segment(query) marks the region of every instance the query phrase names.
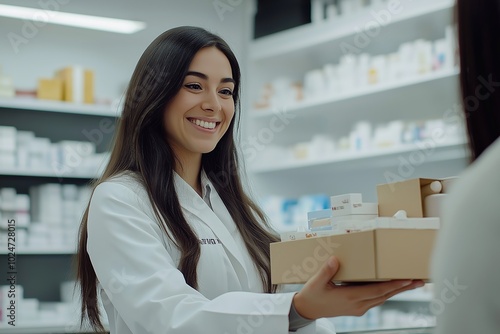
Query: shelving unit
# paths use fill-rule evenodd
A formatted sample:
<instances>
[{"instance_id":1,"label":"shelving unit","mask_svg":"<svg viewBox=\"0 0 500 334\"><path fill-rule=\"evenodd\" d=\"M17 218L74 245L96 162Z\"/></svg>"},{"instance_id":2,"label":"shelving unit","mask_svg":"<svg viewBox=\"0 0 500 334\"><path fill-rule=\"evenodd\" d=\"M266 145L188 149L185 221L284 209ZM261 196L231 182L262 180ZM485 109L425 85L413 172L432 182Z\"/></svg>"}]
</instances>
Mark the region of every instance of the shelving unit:
<instances>
[{"instance_id":1,"label":"shelving unit","mask_svg":"<svg viewBox=\"0 0 500 334\"><path fill-rule=\"evenodd\" d=\"M72 255L76 253L76 244L75 247L21 247L16 247L16 253L15 251L16 256L19 255ZM5 255L9 253L4 249L0 250L0 255Z\"/></svg>"},{"instance_id":2,"label":"shelving unit","mask_svg":"<svg viewBox=\"0 0 500 334\"><path fill-rule=\"evenodd\" d=\"M246 106L246 135L242 147L254 196L263 202L267 197L296 199L312 194L333 195L347 193L362 193L364 202L377 202L376 185L394 181L393 176L400 179L423 177L447 177L457 175L467 166L469 156L465 136L446 137L433 143L427 153L422 142L407 143L369 150L353 151L338 149L320 154L316 152L294 157L291 151L264 151L271 147L291 148L300 143L308 142L315 134L324 134L336 139L347 136L357 122L365 121L375 126L398 120L405 122L438 119L449 122L452 115L456 123L461 113L459 89L459 70L455 67L430 72L416 76L407 76L394 81L356 87L348 92L336 92L316 98L305 98L297 102L260 109L255 108L254 102L260 101L263 86L285 76L291 82L303 81L307 72L322 68L326 64L338 64L341 57L346 54L346 45L372 56L385 55L395 52L404 43L420 39L434 41L444 38L446 27L453 23L453 0L399 1L401 10L380 26L376 36L366 34L370 23L378 23L377 14L388 10L387 3L375 8L369 8L348 17L339 17L329 21L304 25L251 41L248 56L248 102ZM412 293L395 296L382 306L382 310L416 312L427 307L432 299L431 293ZM362 47L357 47L354 42L364 32L369 41ZM385 330L392 332L389 328L369 328L370 333ZM432 325L431 315L426 313L426 323ZM338 328L339 332L360 332L343 329ZM416 156L423 156L422 160L415 160Z\"/></svg>"},{"instance_id":3,"label":"shelving unit","mask_svg":"<svg viewBox=\"0 0 500 334\"><path fill-rule=\"evenodd\" d=\"M261 166L257 166L250 171L256 174L274 173L291 174L289 175L303 173L304 178L309 173L318 173L322 175L335 168L336 171L355 170L359 170L367 167L359 164L369 163L371 168L377 168L390 167L394 162L394 158L403 154L410 154L423 150L416 144L410 144L397 147L367 151L368 152L352 152L331 154L331 156L327 155L323 158L304 160L297 160L293 161L281 160L272 164ZM455 141L437 145L432 149L436 150L426 159L426 163L441 161L461 160L467 157L466 145L465 141Z\"/></svg>"},{"instance_id":4,"label":"shelving unit","mask_svg":"<svg viewBox=\"0 0 500 334\"><path fill-rule=\"evenodd\" d=\"M375 185L386 182L387 171L396 173L401 160L422 149L418 143L401 145L361 152L325 152L324 156L299 160L281 156L275 160L264 160L261 148L272 145L287 147L310 140L314 134L329 134L337 138L348 135L348 131L359 121L366 121L372 124L386 124L394 120L415 121L430 119L446 119L460 108L459 87L459 72L457 68L438 70L421 75L403 78L397 81L365 86L347 92L324 96L266 109L255 109L252 103L258 99L263 85L285 75L292 80L301 81L307 71L320 68L327 63L337 63L345 51L340 46L347 43L352 45L357 35L366 31L369 22L377 22L377 15L384 11L389 14L387 3L379 7L366 9L348 17L339 17L329 21L308 24L251 41L249 51L249 102L247 106L247 138L256 137L266 128L270 128L277 118L287 118L286 125L273 133L271 139L261 142L257 154L246 161L254 193L258 196L276 195L294 197L315 193L337 194L356 191L361 192L366 200L376 201ZM380 30L360 52L375 56L395 52L400 44L413 40L424 39L433 41L444 37L446 27L452 24L454 0L422 0L417 2L407 0L400 2L399 10L380 26ZM435 144L432 154L426 157L424 162L411 166L413 170L400 178L421 177L445 177L459 174L467 164L466 137L445 139Z\"/></svg>"},{"instance_id":5,"label":"shelving unit","mask_svg":"<svg viewBox=\"0 0 500 334\"><path fill-rule=\"evenodd\" d=\"M100 116L117 117L118 115L118 108L105 105L100 105L80 104L58 101L42 100L31 98L0 98L0 108L8 109L27 110L38 111L53 112L69 114L88 115Z\"/></svg>"},{"instance_id":6,"label":"shelving unit","mask_svg":"<svg viewBox=\"0 0 500 334\"><path fill-rule=\"evenodd\" d=\"M73 321L59 321L43 320L41 321L34 321L22 323L20 325L16 325L15 327L4 324L0 324L0 329L3 334L26 334L67 333L95 333L89 329L81 329L77 320ZM107 326L105 323L105 329Z\"/></svg>"},{"instance_id":7,"label":"shelving unit","mask_svg":"<svg viewBox=\"0 0 500 334\"><path fill-rule=\"evenodd\" d=\"M0 330L5 334L33 334L56 333L79 333L86 332L78 330L77 322L71 323L60 322L52 321L39 321L35 322L28 322L20 325L16 325L15 327L4 324L0 324ZM87 331L90 333L92 331Z\"/></svg>"},{"instance_id":8,"label":"shelving unit","mask_svg":"<svg viewBox=\"0 0 500 334\"><path fill-rule=\"evenodd\" d=\"M0 126L12 126L19 130L34 132L36 137L48 138L51 143L67 140L93 142L96 147L96 153L108 152L118 114L118 107L79 104L23 98L1 98L0 103ZM36 247L18 243L15 252L16 258L17 284L23 286L24 298L36 298L42 303L60 301L60 286L62 282L74 280L73 267L73 260L77 245L50 244L45 247ZM49 168L40 167L27 169L0 167L1 188L10 187L15 188L18 194L28 194L31 187L49 183L85 185L98 176L95 172L90 172L88 168L76 166L63 172ZM22 321L22 310L18 314L16 328L5 324L0 324L0 332L6 333L81 333L86 331L79 329L77 317L59 321L55 319L41 319L37 321ZM0 262L7 263L7 246L0 249ZM65 222L66 226L71 223L77 228L79 221ZM16 231L26 230L26 227L18 227ZM2 219L10 218L3 215Z\"/></svg>"},{"instance_id":9,"label":"shelving unit","mask_svg":"<svg viewBox=\"0 0 500 334\"><path fill-rule=\"evenodd\" d=\"M320 100L309 100L301 101L295 104L283 107L283 110L296 116L308 117L321 115L326 113L330 110L343 110L343 104L348 104L356 103L360 105L371 105L380 101L386 100L392 96L397 95L399 99L415 99L411 96L427 96L438 87L453 87L458 79L459 70L455 69L451 71L439 71L411 78L406 78L400 81L393 83L383 83L362 88L356 91L347 93L341 93L336 96L326 96ZM276 114L276 110L271 109L259 110L252 109L249 118L256 120L270 118ZM454 92L450 90L443 91L446 95L441 100L453 97ZM441 109L444 110L449 106L444 105ZM331 112L332 116L338 114L338 112ZM438 102L433 99L433 103Z\"/></svg>"},{"instance_id":10,"label":"shelving unit","mask_svg":"<svg viewBox=\"0 0 500 334\"><path fill-rule=\"evenodd\" d=\"M284 57L302 58L310 55L318 56L318 52L328 48L335 43L339 43L352 36L358 31L365 31L367 22L376 21L376 17L371 12L387 9L387 5L383 5L378 8L371 8L352 16L336 18L335 20L322 22L317 24L312 23L294 28L253 41L249 54L250 60L256 62L278 61ZM412 38L409 31L414 29L416 23L421 22L432 16L442 19L448 19L454 4L453 0L423 0L417 1L401 0L397 15L392 13L387 25L397 25L400 33Z\"/></svg>"},{"instance_id":11,"label":"shelving unit","mask_svg":"<svg viewBox=\"0 0 500 334\"><path fill-rule=\"evenodd\" d=\"M20 176L33 177L54 178L58 178L62 175L58 175L54 170L46 170L38 169L34 170L30 169L16 169L4 168L0 167L0 176ZM77 171L72 171L74 172L64 174L64 178L72 178L86 180L91 179L96 177L96 175L91 173L80 173Z\"/></svg>"}]
</instances>

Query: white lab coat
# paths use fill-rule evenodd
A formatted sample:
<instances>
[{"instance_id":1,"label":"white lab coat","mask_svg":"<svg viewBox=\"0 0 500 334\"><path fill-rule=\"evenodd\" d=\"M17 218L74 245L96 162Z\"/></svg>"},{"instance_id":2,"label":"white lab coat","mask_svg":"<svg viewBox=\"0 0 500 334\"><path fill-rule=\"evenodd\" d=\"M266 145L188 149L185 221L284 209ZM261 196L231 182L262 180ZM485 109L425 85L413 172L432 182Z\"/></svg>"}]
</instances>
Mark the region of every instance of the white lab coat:
<instances>
[{"instance_id":1,"label":"white lab coat","mask_svg":"<svg viewBox=\"0 0 500 334\"><path fill-rule=\"evenodd\" d=\"M175 174L175 185L184 214L189 224L200 239L201 253L197 269L199 289L195 290L185 283L184 277L177 268L181 254L158 225L145 189L131 175L123 174L99 185L94 192L90 206L88 221L88 236L87 249L100 284L102 302L107 313L111 334L177 333L190 334L200 333L213 334L273 334L288 333L288 319L293 293L265 294L263 290L261 280L234 222L218 194L206 176L202 177L203 190L208 184L211 188L210 197L211 208L182 178ZM300 329L295 333L335 333L331 322L323 319Z\"/></svg>"}]
</instances>

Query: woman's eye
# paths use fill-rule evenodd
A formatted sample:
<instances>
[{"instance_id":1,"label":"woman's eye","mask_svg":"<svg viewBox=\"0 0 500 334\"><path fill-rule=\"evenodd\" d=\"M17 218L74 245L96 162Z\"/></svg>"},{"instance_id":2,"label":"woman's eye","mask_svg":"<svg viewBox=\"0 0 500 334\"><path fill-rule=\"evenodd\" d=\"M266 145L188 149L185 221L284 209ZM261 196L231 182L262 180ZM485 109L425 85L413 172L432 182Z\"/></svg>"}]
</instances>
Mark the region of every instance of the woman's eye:
<instances>
[{"instance_id":1,"label":"woman's eye","mask_svg":"<svg viewBox=\"0 0 500 334\"><path fill-rule=\"evenodd\" d=\"M195 90L199 90L201 89L201 85L194 83L192 84L186 84L185 87L191 89Z\"/></svg>"},{"instance_id":2,"label":"woman's eye","mask_svg":"<svg viewBox=\"0 0 500 334\"><path fill-rule=\"evenodd\" d=\"M222 93L224 95L232 96L233 94L233 92L229 89L224 89L219 92Z\"/></svg>"}]
</instances>

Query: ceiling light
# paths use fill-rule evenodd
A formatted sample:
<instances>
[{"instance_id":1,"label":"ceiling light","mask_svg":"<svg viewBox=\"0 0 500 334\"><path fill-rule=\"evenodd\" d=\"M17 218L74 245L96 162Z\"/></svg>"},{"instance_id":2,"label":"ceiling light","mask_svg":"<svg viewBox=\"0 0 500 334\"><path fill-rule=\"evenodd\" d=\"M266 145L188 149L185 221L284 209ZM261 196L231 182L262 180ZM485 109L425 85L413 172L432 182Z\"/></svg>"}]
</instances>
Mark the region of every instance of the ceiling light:
<instances>
[{"instance_id":1,"label":"ceiling light","mask_svg":"<svg viewBox=\"0 0 500 334\"><path fill-rule=\"evenodd\" d=\"M146 24L143 22L118 19L112 18L93 16L46 10L39 8L32 8L4 5L0 5L0 16L15 18L39 22L64 25L97 30L128 34L132 34L145 28Z\"/></svg>"}]
</instances>

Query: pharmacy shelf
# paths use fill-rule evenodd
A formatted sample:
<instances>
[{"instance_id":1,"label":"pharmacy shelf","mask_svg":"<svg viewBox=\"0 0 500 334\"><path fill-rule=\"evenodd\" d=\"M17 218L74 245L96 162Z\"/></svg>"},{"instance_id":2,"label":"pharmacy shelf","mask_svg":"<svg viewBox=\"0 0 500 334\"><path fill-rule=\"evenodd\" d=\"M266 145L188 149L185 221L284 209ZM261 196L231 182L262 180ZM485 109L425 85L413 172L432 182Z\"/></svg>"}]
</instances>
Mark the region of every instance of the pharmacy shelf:
<instances>
[{"instance_id":1,"label":"pharmacy shelf","mask_svg":"<svg viewBox=\"0 0 500 334\"><path fill-rule=\"evenodd\" d=\"M388 301L407 302L431 302L433 298L433 296L432 291L428 289L424 291L417 289L418 290L413 290L404 292L390 298Z\"/></svg>"},{"instance_id":2,"label":"pharmacy shelf","mask_svg":"<svg viewBox=\"0 0 500 334\"><path fill-rule=\"evenodd\" d=\"M24 169L4 168L0 167L0 176L15 176L38 177L43 177L63 179L69 178L78 179L92 179L97 177L97 174L93 173L86 173L70 172L58 173L53 170L46 170L38 169L34 170L32 169Z\"/></svg>"},{"instance_id":3,"label":"pharmacy shelf","mask_svg":"<svg viewBox=\"0 0 500 334\"><path fill-rule=\"evenodd\" d=\"M399 92L406 89L414 96L421 96L427 92L435 89L435 87L450 87L455 88L455 83L458 81L459 69L456 68L451 70L438 71L411 78L404 79L391 83L384 83L365 87L359 90L334 96L327 96L323 99L307 100L293 104L284 108L283 112L290 113L298 116L316 114L320 113L324 110L336 110L336 105L342 102L348 102L355 99L357 104L370 106L373 105L373 96L376 95L378 99L385 100L390 100L396 95L401 97ZM249 114L252 119L266 119L275 116L278 111L274 109L255 109ZM338 108L339 112L344 109Z\"/></svg>"},{"instance_id":4,"label":"pharmacy shelf","mask_svg":"<svg viewBox=\"0 0 500 334\"><path fill-rule=\"evenodd\" d=\"M440 161L463 159L467 157L466 141L462 140L436 145L433 149L422 147L421 149L418 144L402 145L396 147L369 151L365 153L353 152L344 152L335 153L335 156L326 156L322 159L296 160L282 160L273 164L249 167L252 173L259 174L283 172L306 171L311 174L313 170L319 173L322 168L326 171L331 171L333 167L340 168L342 167L351 169L356 166L364 169L368 164L371 168L391 166L397 163L397 157L401 155L410 155L414 152L423 152L425 155L426 149L433 152L426 156L425 163Z\"/></svg>"},{"instance_id":5,"label":"pharmacy shelf","mask_svg":"<svg viewBox=\"0 0 500 334\"><path fill-rule=\"evenodd\" d=\"M80 330L76 324L54 324L52 325L44 322L42 323L37 323L22 325L17 325L14 327L4 324L0 324L0 329L3 334L35 334L58 333L94 333L89 330ZM388 327L386 328L377 328L363 329L348 331L337 331L338 334L404 334L429 334L433 333L433 327L415 328L392 328Z\"/></svg>"},{"instance_id":6,"label":"pharmacy shelf","mask_svg":"<svg viewBox=\"0 0 500 334\"><path fill-rule=\"evenodd\" d=\"M65 247L16 247L15 255L68 255L75 254L76 252L75 246ZM4 255L9 253L7 250L7 245L3 245L3 246L0 250L0 255Z\"/></svg>"},{"instance_id":7,"label":"pharmacy shelf","mask_svg":"<svg viewBox=\"0 0 500 334\"><path fill-rule=\"evenodd\" d=\"M113 117L119 117L118 109L105 105L101 105L81 104L58 101L43 100L32 98L0 98L0 108L17 109L61 113L87 115Z\"/></svg>"},{"instance_id":8,"label":"pharmacy shelf","mask_svg":"<svg viewBox=\"0 0 500 334\"><path fill-rule=\"evenodd\" d=\"M337 334L430 334L434 333L434 327L429 327L407 328L380 327L382 328L372 328L352 330L337 330Z\"/></svg>"},{"instance_id":9,"label":"pharmacy shelf","mask_svg":"<svg viewBox=\"0 0 500 334\"><path fill-rule=\"evenodd\" d=\"M338 17L333 20L316 23L312 23L304 25L281 32L257 39L251 43L249 56L250 60L254 62L273 58L277 59L283 56L288 56L289 53L293 53L299 57L309 53L310 48L317 48L321 46L356 34L365 31L368 22L378 22L373 13L382 10L388 10L388 5L386 4L378 8L368 8L359 13L345 17ZM386 30L392 28L396 29L400 31L405 30L397 24L415 19L420 19L427 15L436 15L442 12L449 16L454 5L454 0L421 0L417 1L407 0L401 0L398 9L393 12L389 19L378 24L381 28Z\"/></svg>"},{"instance_id":10,"label":"pharmacy shelf","mask_svg":"<svg viewBox=\"0 0 500 334\"><path fill-rule=\"evenodd\" d=\"M61 322L45 321L35 322L16 323L16 326L14 327L7 324L0 324L0 329L2 334L35 334L58 333L94 333L94 331L87 329L80 329L78 323Z\"/></svg>"}]
</instances>

